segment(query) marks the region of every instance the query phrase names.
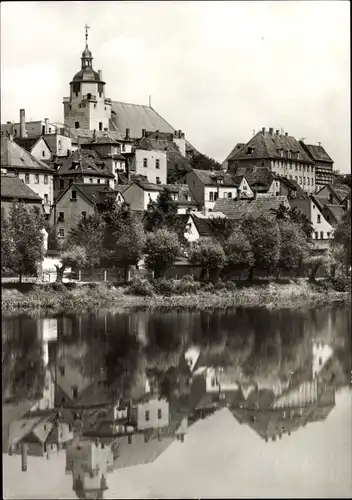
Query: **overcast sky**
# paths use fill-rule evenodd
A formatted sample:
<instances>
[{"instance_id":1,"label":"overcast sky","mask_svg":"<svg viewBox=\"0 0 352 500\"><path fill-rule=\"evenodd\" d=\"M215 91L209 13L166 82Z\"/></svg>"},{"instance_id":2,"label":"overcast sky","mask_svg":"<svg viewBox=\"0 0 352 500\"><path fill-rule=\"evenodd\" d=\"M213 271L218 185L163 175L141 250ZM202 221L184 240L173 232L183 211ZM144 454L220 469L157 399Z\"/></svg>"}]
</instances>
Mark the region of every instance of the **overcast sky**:
<instances>
[{"instance_id":1,"label":"overcast sky","mask_svg":"<svg viewBox=\"0 0 352 500\"><path fill-rule=\"evenodd\" d=\"M69 82L80 67L80 58L84 45L84 24L90 25L89 45L94 57L93 65L96 70L101 69L106 83L106 96L112 99L139 104L148 104L148 95L152 94L152 105L175 129L182 129L191 143L202 152L222 162L235 144L248 141L254 132L264 127L282 128L290 134L314 144L321 142L335 162L335 168L345 172L350 171L350 9L348 1L204 2L101 2L1 2L1 121L18 120L20 107L26 108L26 118L36 120L49 117L51 121L63 121L62 97L69 95Z\"/></svg>"}]
</instances>

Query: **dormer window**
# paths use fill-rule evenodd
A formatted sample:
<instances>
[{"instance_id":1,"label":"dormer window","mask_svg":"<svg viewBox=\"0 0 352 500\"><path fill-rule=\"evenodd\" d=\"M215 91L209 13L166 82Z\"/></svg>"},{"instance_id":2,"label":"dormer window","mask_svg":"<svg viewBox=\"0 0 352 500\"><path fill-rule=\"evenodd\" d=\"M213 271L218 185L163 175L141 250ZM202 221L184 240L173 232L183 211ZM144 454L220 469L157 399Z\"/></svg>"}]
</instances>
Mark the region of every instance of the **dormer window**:
<instances>
[{"instance_id":1,"label":"dormer window","mask_svg":"<svg viewBox=\"0 0 352 500\"><path fill-rule=\"evenodd\" d=\"M254 150L254 148L250 146L247 148L247 154L252 154Z\"/></svg>"}]
</instances>

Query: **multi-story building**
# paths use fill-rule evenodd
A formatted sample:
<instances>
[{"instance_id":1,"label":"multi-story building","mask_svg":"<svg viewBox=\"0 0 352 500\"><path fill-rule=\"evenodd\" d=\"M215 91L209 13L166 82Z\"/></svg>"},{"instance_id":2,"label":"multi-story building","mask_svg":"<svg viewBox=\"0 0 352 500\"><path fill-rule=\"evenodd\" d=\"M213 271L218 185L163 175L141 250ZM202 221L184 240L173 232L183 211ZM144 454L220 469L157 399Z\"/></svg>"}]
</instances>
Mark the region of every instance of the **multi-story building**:
<instances>
[{"instance_id":1,"label":"multi-story building","mask_svg":"<svg viewBox=\"0 0 352 500\"><path fill-rule=\"evenodd\" d=\"M41 197L45 214L49 214L54 200L54 170L42 161L35 158L29 153L14 141L7 137L1 137L1 168L5 170L9 173L13 173L37 194Z\"/></svg>"},{"instance_id":2,"label":"multi-story building","mask_svg":"<svg viewBox=\"0 0 352 500\"><path fill-rule=\"evenodd\" d=\"M14 140L16 143L28 152L35 158L44 161L49 161L52 157L51 149L45 140L43 136L37 137L25 137L23 138L19 137L15 137Z\"/></svg>"},{"instance_id":3,"label":"multi-story building","mask_svg":"<svg viewBox=\"0 0 352 500\"><path fill-rule=\"evenodd\" d=\"M241 147L235 147L232 155L227 158L228 170L235 173L239 167L251 168L256 167L266 167L276 174L288 178L297 182L307 193L315 193L315 163L302 146L293 136L289 136L288 133L283 134L273 128L263 129L253 136L246 144Z\"/></svg>"},{"instance_id":4,"label":"multi-story building","mask_svg":"<svg viewBox=\"0 0 352 500\"><path fill-rule=\"evenodd\" d=\"M315 180L316 190L327 184L332 183L333 179L333 161L324 148L321 144L315 145L306 144L302 141L299 143L311 159L315 164Z\"/></svg>"},{"instance_id":5,"label":"multi-story building","mask_svg":"<svg viewBox=\"0 0 352 500\"><path fill-rule=\"evenodd\" d=\"M207 210L213 210L216 200L224 198L227 199L234 199L237 195L237 185L230 175L221 171L216 172L194 169L181 177L178 182L181 184L187 184L194 198L201 208Z\"/></svg>"},{"instance_id":6,"label":"multi-story building","mask_svg":"<svg viewBox=\"0 0 352 500\"><path fill-rule=\"evenodd\" d=\"M1 213L4 214L9 211L12 205L16 201L20 201L30 208L36 207L41 210L43 209L42 200L30 187L25 184L16 176L12 172L11 174L1 173Z\"/></svg>"}]
</instances>

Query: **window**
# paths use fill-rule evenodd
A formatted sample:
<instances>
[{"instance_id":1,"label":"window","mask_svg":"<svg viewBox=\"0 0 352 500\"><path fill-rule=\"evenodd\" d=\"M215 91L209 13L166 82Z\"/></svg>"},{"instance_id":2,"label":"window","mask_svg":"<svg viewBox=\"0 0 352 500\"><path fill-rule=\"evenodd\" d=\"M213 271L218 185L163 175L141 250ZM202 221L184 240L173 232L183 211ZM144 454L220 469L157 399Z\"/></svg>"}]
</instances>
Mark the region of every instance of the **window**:
<instances>
[{"instance_id":1,"label":"window","mask_svg":"<svg viewBox=\"0 0 352 500\"><path fill-rule=\"evenodd\" d=\"M64 221L64 212L59 212L58 221Z\"/></svg>"},{"instance_id":2,"label":"window","mask_svg":"<svg viewBox=\"0 0 352 500\"><path fill-rule=\"evenodd\" d=\"M82 216L85 220L86 216L86 211L82 211Z\"/></svg>"},{"instance_id":3,"label":"window","mask_svg":"<svg viewBox=\"0 0 352 500\"><path fill-rule=\"evenodd\" d=\"M156 177L156 182L157 184L161 184L160 177Z\"/></svg>"},{"instance_id":4,"label":"window","mask_svg":"<svg viewBox=\"0 0 352 500\"><path fill-rule=\"evenodd\" d=\"M214 192L214 200L215 202L218 198L218 192Z\"/></svg>"},{"instance_id":5,"label":"window","mask_svg":"<svg viewBox=\"0 0 352 500\"><path fill-rule=\"evenodd\" d=\"M127 149L126 148L125 144L122 144L122 150L123 152Z\"/></svg>"},{"instance_id":6,"label":"window","mask_svg":"<svg viewBox=\"0 0 352 500\"><path fill-rule=\"evenodd\" d=\"M303 165L303 172L305 172L305 165Z\"/></svg>"},{"instance_id":7,"label":"window","mask_svg":"<svg viewBox=\"0 0 352 500\"><path fill-rule=\"evenodd\" d=\"M76 200L77 198L77 193L74 189L71 194L71 198L72 200Z\"/></svg>"},{"instance_id":8,"label":"window","mask_svg":"<svg viewBox=\"0 0 352 500\"><path fill-rule=\"evenodd\" d=\"M303 182L304 186L306 183L306 179L307 178L303 177Z\"/></svg>"},{"instance_id":9,"label":"window","mask_svg":"<svg viewBox=\"0 0 352 500\"><path fill-rule=\"evenodd\" d=\"M65 376L65 367L63 366L59 366L59 370L60 376Z\"/></svg>"},{"instance_id":10,"label":"window","mask_svg":"<svg viewBox=\"0 0 352 500\"><path fill-rule=\"evenodd\" d=\"M224 192L223 195L224 198L226 198L228 194L227 192Z\"/></svg>"},{"instance_id":11,"label":"window","mask_svg":"<svg viewBox=\"0 0 352 500\"><path fill-rule=\"evenodd\" d=\"M48 201L48 194L44 194L44 202L47 203L48 203L49 199Z\"/></svg>"},{"instance_id":12,"label":"window","mask_svg":"<svg viewBox=\"0 0 352 500\"><path fill-rule=\"evenodd\" d=\"M30 180L30 178L29 174L25 174L25 183L28 184L29 184Z\"/></svg>"},{"instance_id":13,"label":"window","mask_svg":"<svg viewBox=\"0 0 352 500\"><path fill-rule=\"evenodd\" d=\"M94 104L94 109L96 109L96 104Z\"/></svg>"},{"instance_id":14,"label":"window","mask_svg":"<svg viewBox=\"0 0 352 500\"><path fill-rule=\"evenodd\" d=\"M102 92L99 92L99 96L101 99L102 96Z\"/></svg>"},{"instance_id":15,"label":"window","mask_svg":"<svg viewBox=\"0 0 352 500\"><path fill-rule=\"evenodd\" d=\"M60 238L64 238L64 229L62 228L60 228L58 232L58 237Z\"/></svg>"},{"instance_id":16,"label":"window","mask_svg":"<svg viewBox=\"0 0 352 500\"><path fill-rule=\"evenodd\" d=\"M48 175L45 174L44 177L44 184L48 184Z\"/></svg>"},{"instance_id":17,"label":"window","mask_svg":"<svg viewBox=\"0 0 352 500\"><path fill-rule=\"evenodd\" d=\"M160 160L158 159L156 159L155 164L156 169L159 169L160 167Z\"/></svg>"},{"instance_id":18,"label":"window","mask_svg":"<svg viewBox=\"0 0 352 500\"><path fill-rule=\"evenodd\" d=\"M162 417L162 410L160 409L158 409L158 419L161 419Z\"/></svg>"},{"instance_id":19,"label":"window","mask_svg":"<svg viewBox=\"0 0 352 500\"><path fill-rule=\"evenodd\" d=\"M302 184L302 178L300 175L299 180L299 184Z\"/></svg>"},{"instance_id":20,"label":"window","mask_svg":"<svg viewBox=\"0 0 352 500\"><path fill-rule=\"evenodd\" d=\"M89 178L89 182L92 183L93 183L93 178Z\"/></svg>"},{"instance_id":21,"label":"window","mask_svg":"<svg viewBox=\"0 0 352 500\"><path fill-rule=\"evenodd\" d=\"M295 169L297 172L298 168L297 163L295 166Z\"/></svg>"},{"instance_id":22,"label":"window","mask_svg":"<svg viewBox=\"0 0 352 500\"><path fill-rule=\"evenodd\" d=\"M321 223L321 217L319 213L317 216L317 223Z\"/></svg>"},{"instance_id":23,"label":"window","mask_svg":"<svg viewBox=\"0 0 352 500\"><path fill-rule=\"evenodd\" d=\"M99 122L99 131L102 131L103 129L103 123L101 122Z\"/></svg>"},{"instance_id":24,"label":"window","mask_svg":"<svg viewBox=\"0 0 352 500\"><path fill-rule=\"evenodd\" d=\"M72 389L72 395L73 399L77 399L78 397L78 390L77 386L73 386Z\"/></svg>"},{"instance_id":25,"label":"window","mask_svg":"<svg viewBox=\"0 0 352 500\"><path fill-rule=\"evenodd\" d=\"M35 174L35 184L39 184L39 174Z\"/></svg>"},{"instance_id":26,"label":"window","mask_svg":"<svg viewBox=\"0 0 352 500\"><path fill-rule=\"evenodd\" d=\"M324 239L324 234L322 230L320 233L320 238L323 239Z\"/></svg>"},{"instance_id":27,"label":"window","mask_svg":"<svg viewBox=\"0 0 352 500\"><path fill-rule=\"evenodd\" d=\"M42 151L42 157L45 157L45 151Z\"/></svg>"},{"instance_id":28,"label":"window","mask_svg":"<svg viewBox=\"0 0 352 500\"><path fill-rule=\"evenodd\" d=\"M229 192L228 194L228 198L232 198L232 192Z\"/></svg>"},{"instance_id":29,"label":"window","mask_svg":"<svg viewBox=\"0 0 352 500\"><path fill-rule=\"evenodd\" d=\"M75 123L75 128L78 129L79 127L79 123L77 120Z\"/></svg>"},{"instance_id":30,"label":"window","mask_svg":"<svg viewBox=\"0 0 352 500\"><path fill-rule=\"evenodd\" d=\"M61 179L59 181L59 186L60 188L64 188L64 181L65 180Z\"/></svg>"},{"instance_id":31,"label":"window","mask_svg":"<svg viewBox=\"0 0 352 500\"><path fill-rule=\"evenodd\" d=\"M148 164L148 162L147 158L143 158L143 167L145 167L146 168Z\"/></svg>"},{"instance_id":32,"label":"window","mask_svg":"<svg viewBox=\"0 0 352 500\"><path fill-rule=\"evenodd\" d=\"M73 178L70 178L69 180L69 184L70 186L73 182Z\"/></svg>"},{"instance_id":33,"label":"window","mask_svg":"<svg viewBox=\"0 0 352 500\"><path fill-rule=\"evenodd\" d=\"M97 179L97 183L100 184L100 179Z\"/></svg>"},{"instance_id":34,"label":"window","mask_svg":"<svg viewBox=\"0 0 352 500\"><path fill-rule=\"evenodd\" d=\"M307 181L308 187L310 184L310 179L308 176Z\"/></svg>"},{"instance_id":35,"label":"window","mask_svg":"<svg viewBox=\"0 0 352 500\"><path fill-rule=\"evenodd\" d=\"M299 171L301 171L301 164L299 164Z\"/></svg>"},{"instance_id":36,"label":"window","mask_svg":"<svg viewBox=\"0 0 352 500\"><path fill-rule=\"evenodd\" d=\"M150 415L149 410L146 410L145 413L145 420L148 421L149 421Z\"/></svg>"},{"instance_id":37,"label":"window","mask_svg":"<svg viewBox=\"0 0 352 500\"><path fill-rule=\"evenodd\" d=\"M315 239L319 239L319 235L318 232L315 232Z\"/></svg>"},{"instance_id":38,"label":"window","mask_svg":"<svg viewBox=\"0 0 352 500\"><path fill-rule=\"evenodd\" d=\"M209 201L214 201L214 194L215 193L211 192L209 194Z\"/></svg>"}]
</instances>

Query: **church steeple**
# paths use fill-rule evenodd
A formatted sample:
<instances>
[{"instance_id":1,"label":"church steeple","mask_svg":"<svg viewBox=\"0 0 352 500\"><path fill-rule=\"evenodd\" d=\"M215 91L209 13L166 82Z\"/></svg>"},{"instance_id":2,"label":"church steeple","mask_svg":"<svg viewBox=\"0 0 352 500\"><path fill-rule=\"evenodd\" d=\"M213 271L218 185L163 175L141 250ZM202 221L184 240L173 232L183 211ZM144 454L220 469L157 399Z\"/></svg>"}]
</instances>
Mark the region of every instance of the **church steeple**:
<instances>
[{"instance_id":1,"label":"church steeple","mask_svg":"<svg viewBox=\"0 0 352 500\"><path fill-rule=\"evenodd\" d=\"M92 67L92 61L93 59L92 54L88 47L88 30L91 27L86 24L85 27L85 48L82 54L81 61L81 68L84 69L88 67Z\"/></svg>"}]
</instances>

